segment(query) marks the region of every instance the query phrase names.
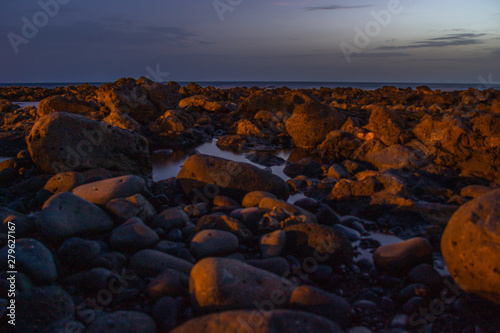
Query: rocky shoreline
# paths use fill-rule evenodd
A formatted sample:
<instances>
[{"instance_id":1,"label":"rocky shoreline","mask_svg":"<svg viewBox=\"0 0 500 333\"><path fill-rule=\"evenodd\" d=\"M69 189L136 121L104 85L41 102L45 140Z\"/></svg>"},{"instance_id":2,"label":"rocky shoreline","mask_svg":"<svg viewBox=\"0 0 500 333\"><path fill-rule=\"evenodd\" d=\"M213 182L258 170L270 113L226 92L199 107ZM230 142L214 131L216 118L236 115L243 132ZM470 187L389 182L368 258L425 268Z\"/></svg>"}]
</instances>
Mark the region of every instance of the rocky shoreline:
<instances>
[{"instance_id":1,"label":"rocky shoreline","mask_svg":"<svg viewBox=\"0 0 500 333\"><path fill-rule=\"evenodd\" d=\"M442 92L419 86L416 90L386 87L372 91L348 88L316 89L203 88L193 83L183 88L175 82L160 84L143 78L124 79L97 87L85 85L51 89L18 87L0 88L0 156L12 157L0 163L0 218L4 235L15 225L16 284L16 331L30 332L498 332L500 323L500 90ZM164 152L194 149L176 177L154 182L152 177L151 154L160 148ZM0 239L0 311L2 330L9 330L9 248L7 238ZM197 153L195 146L216 139L218 148L246 155L248 160L262 167ZM374 234L388 231L402 240L394 244L381 244ZM283 148L295 149L286 161L271 152ZM271 173L270 167L284 164L285 180ZM18 108L15 101L40 101L37 107ZM290 194L303 193L303 198L289 203Z\"/></svg>"}]
</instances>

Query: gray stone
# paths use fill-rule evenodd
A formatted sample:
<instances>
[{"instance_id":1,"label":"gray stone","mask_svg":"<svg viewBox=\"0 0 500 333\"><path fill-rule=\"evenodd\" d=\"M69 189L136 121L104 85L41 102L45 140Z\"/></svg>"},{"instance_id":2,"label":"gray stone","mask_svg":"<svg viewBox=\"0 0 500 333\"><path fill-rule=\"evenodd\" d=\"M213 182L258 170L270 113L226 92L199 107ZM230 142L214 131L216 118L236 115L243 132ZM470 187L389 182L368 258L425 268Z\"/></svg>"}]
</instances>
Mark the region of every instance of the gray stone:
<instances>
[{"instance_id":1,"label":"gray stone","mask_svg":"<svg viewBox=\"0 0 500 333\"><path fill-rule=\"evenodd\" d=\"M155 247L154 246L159 242L160 238L153 230L143 223L142 219L136 218L132 218L112 231L110 238L110 244L112 248L120 252L134 253L139 250Z\"/></svg>"},{"instance_id":2,"label":"gray stone","mask_svg":"<svg viewBox=\"0 0 500 333\"><path fill-rule=\"evenodd\" d=\"M237 251L239 245L238 238L233 234L225 231L205 229L196 234L191 241L190 248L191 253L197 258L224 256Z\"/></svg>"},{"instance_id":3,"label":"gray stone","mask_svg":"<svg viewBox=\"0 0 500 333\"><path fill-rule=\"evenodd\" d=\"M51 197L44 205L41 214L39 228L45 238L54 241L61 241L68 238L78 236L84 236L100 234L110 231L113 227L113 221L105 212L95 205L69 192L62 192Z\"/></svg>"},{"instance_id":4,"label":"gray stone","mask_svg":"<svg viewBox=\"0 0 500 333\"><path fill-rule=\"evenodd\" d=\"M110 200L106 205L106 209L117 221L123 222L135 217L139 218L147 223L153 219L155 215L157 215L155 210L151 203L147 200L141 194L137 194L127 198L119 198Z\"/></svg>"},{"instance_id":5,"label":"gray stone","mask_svg":"<svg viewBox=\"0 0 500 333\"><path fill-rule=\"evenodd\" d=\"M260 239L260 245L261 251L264 257L273 257L280 256L282 252L286 242L286 233L282 230L276 230L276 231L266 234Z\"/></svg>"},{"instance_id":6,"label":"gray stone","mask_svg":"<svg viewBox=\"0 0 500 333\"><path fill-rule=\"evenodd\" d=\"M401 275L406 274L414 267L424 263L432 264L433 260L433 251L429 241L424 238L413 238L408 240L393 244L379 247L373 254L373 259L376 266L380 269L396 275Z\"/></svg>"},{"instance_id":7,"label":"gray stone","mask_svg":"<svg viewBox=\"0 0 500 333\"><path fill-rule=\"evenodd\" d=\"M110 200L118 198L126 198L145 191L145 180L139 176L129 175L94 182L76 187L72 192L76 195L84 199L97 205L106 205Z\"/></svg>"},{"instance_id":8,"label":"gray stone","mask_svg":"<svg viewBox=\"0 0 500 333\"><path fill-rule=\"evenodd\" d=\"M156 333L156 323L151 317L141 312L129 311L118 311L108 314L104 314L96 319L93 323L91 323L86 332L89 333L100 333L104 332L109 333L119 333L128 332L133 333Z\"/></svg>"},{"instance_id":9,"label":"gray stone","mask_svg":"<svg viewBox=\"0 0 500 333\"><path fill-rule=\"evenodd\" d=\"M139 277L156 277L165 270L170 268L188 274L190 273L193 266L190 262L156 250L146 249L135 253L130 260L130 266L136 273Z\"/></svg>"}]
</instances>

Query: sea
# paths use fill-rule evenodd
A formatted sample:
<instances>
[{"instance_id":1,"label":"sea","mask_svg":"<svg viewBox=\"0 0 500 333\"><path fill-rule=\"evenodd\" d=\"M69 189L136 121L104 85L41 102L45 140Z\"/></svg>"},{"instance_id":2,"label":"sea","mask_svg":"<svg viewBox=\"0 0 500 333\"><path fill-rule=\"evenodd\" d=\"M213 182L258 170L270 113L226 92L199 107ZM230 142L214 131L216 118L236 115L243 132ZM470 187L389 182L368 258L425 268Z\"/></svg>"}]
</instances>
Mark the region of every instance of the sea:
<instances>
[{"instance_id":1,"label":"sea","mask_svg":"<svg viewBox=\"0 0 500 333\"><path fill-rule=\"evenodd\" d=\"M488 83L479 81L474 83L444 83L390 82L329 82L307 81L196 81L196 83L203 87L211 86L216 88L225 89L240 87L248 87L246 88L257 87L263 89L271 89L285 87L293 89L318 89L323 87L328 88L345 88L349 87L367 90L373 90L387 86L391 86L404 89L409 88L414 89L419 86L427 86L433 90L450 91L457 91L466 90L470 88L481 90L492 88L500 90L500 82L490 82ZM46 83L0 83L0 87L20 86L27 87L40 87L50 89L58 87L66 87L72 85L79 85L85 83L96 86L109 82L48 82ZM192 81L178 82L181 86L186 86Z\"/></svg>"}]
</instances>

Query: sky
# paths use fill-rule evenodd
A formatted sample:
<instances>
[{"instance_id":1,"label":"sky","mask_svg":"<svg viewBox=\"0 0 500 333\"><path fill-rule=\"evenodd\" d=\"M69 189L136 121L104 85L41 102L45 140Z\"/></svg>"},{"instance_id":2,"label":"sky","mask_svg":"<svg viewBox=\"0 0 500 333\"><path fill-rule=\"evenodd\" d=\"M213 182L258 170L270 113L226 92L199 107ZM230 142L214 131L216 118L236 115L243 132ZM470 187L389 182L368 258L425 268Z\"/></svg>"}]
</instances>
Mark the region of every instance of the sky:
<instances>
[{"instance_id":1,"label":"sky","mask_svg":"<svg viewBox=\"0 0 500 333\"><path fill-rule=\"evenodd\" d=\"M0 83L41 82L110 82L122 77L147 76L156 81L289 81L475 83L484 80L500 82L500 0L329 0L189 0L3 0L0 4Z\"/></svg>"}]
</instances>

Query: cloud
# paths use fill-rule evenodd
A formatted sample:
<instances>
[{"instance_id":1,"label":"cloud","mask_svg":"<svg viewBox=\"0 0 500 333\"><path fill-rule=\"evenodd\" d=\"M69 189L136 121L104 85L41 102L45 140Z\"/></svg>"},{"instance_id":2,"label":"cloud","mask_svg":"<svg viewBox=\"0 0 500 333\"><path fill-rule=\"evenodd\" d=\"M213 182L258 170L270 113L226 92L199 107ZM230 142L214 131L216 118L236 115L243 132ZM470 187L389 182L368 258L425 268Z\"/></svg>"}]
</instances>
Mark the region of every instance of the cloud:
<instances>
[{"instance_id":1,"label":"cloud","mask_svg":"<svg viewBox=\"0 0 500 333\"><path fill-rule=\"evenodd\" d=\"M304 7L303 10L308 11L327 10L335 10L352 9L367 8L371 7L375 7L375 5L362 5L352 6L334 5L329 5L331 6L326 6L308 7Z\"/></svg>"},{"instance_id":2,"label":"cloud","mask_svg":"<svg viewBox=\"0 0 500 333\"><path fill-rule=\"evenodd\" d=\"M479 39L487 34L462 33L460 34L450 34L440 37L431 38L426 40L421 41L417 41L413 43L407 45L395 46L384 46L376 48L379 50L390 50L413 49L419 48L438 47L460 46L467 45L474 45L481 44L484 42Z\"/></svg>"}]
</instances>

